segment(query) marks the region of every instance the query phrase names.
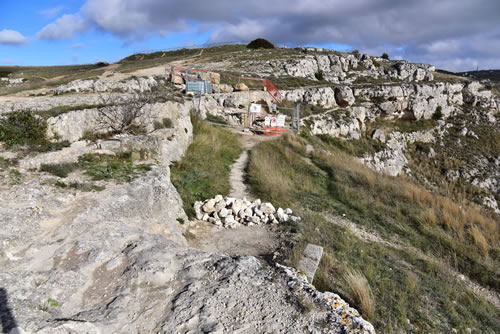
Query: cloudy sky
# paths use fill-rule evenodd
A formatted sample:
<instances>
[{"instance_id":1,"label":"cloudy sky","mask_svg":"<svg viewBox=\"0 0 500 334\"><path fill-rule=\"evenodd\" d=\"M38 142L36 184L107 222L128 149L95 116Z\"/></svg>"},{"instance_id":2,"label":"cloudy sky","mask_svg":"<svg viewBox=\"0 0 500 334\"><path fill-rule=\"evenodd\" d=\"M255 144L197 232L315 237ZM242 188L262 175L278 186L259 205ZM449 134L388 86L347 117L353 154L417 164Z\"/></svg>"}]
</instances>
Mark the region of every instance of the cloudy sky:
<instances>
[{"instance_id":1,"label":"cloudy sky","mask_svg":"<svg viewBox=\"0 0 500 334\"><path fill-rule=\"evenodd\" d=\"M242 41L246 42L262 36L278 45L322 46L347 51L354 49L373 55L379 55L386 52L393 58L434 64L439 68L455 71L500 68L500 0L416 0L412 1L392 0L214 0L210 1L192 0L20 0L0 0L0 65L50 65L84 63L103 61L113 62L133 53L172 48L197 46L207 43Z\"/></svg>"}]
</instances>

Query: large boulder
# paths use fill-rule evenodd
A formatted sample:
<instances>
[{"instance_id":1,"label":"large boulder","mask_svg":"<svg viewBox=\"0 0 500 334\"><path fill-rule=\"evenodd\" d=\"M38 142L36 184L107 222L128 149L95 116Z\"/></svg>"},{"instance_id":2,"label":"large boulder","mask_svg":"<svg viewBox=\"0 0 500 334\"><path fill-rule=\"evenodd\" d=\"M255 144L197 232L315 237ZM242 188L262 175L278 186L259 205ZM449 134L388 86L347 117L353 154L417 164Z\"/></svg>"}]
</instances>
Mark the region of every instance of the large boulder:
<instances>
[{"instance_id":1,"label":"large boulder","mask_svg":"<svg viewBox=\"0 0 500 334\"><path fill-rule=\"evenodd\" d=\"M234 90L237 91L249 91L249 89L247 85L243 83L240 82L235 85L234 86Z\"/></svg>"},{"instance_id":2,"label":"large boulder","mask_svg":"<svg viewBox=\"0 0 500 334\"><path fill-rule=\"evenodd\" d=\"M347 86L339 86L335 88L335 99L337 104L342 107L347 107L353 105L355 102L355 98L353 94L353 92L351 88Z\"/></svg>"}]
</instances>

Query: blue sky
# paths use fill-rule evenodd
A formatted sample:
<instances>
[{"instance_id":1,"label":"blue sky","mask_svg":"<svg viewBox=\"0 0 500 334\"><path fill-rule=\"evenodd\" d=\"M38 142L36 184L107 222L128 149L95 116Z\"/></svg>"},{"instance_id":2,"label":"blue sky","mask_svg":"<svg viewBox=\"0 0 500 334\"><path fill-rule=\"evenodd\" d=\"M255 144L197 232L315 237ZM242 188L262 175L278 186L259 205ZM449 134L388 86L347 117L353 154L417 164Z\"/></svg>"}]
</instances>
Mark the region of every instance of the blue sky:
<instances>
[{"instance_id":1,"label":"blue sky","mask_svg":"<svg viewBox=\"0 0 500 334\"><path fill-rule=\"evenodd\" d=\"M457 71L479 68L500 68L500 2L485 0L422 0L410 2L394 0L275 0L271 3L267 0L240 1L236 0L219 0L210 2L195 0L74 0L23 1L0 0L0 65L58 65L104 61L113 62L133 53L231 41L247 42L258 37L264 37L276 44L319 46L348 51L354 49L373 55L379 55L386 51L393 58L434 64L439 68Z\"/></svg>"},{"instance_id":2,"label":"blue sky","mask_svg":"<svg viewBox=\"0 0 500 334\"><path fill-rule=\"evenodd\" d=\"M57 40L45 40L37 38L37 33L44 27L65 14L77 13L85 1L78 0L56 1L46 1L24 0L20 6L20 1L0 0L0 31L4 29L17 31L30 40L26 43L21 45L0 44L0 65L65 65L70 64L93 63L100 61L106 61L113 62L134 53L160 49L180 47L206 43L209 38L209 33L196 34L187 32L180 32L164 36L152 36L143 40L133 41L96 28L91 26L85 33L77 33L71 39ZM12 14L23 12L22 17Z\"/></svg>"}]
</instances>

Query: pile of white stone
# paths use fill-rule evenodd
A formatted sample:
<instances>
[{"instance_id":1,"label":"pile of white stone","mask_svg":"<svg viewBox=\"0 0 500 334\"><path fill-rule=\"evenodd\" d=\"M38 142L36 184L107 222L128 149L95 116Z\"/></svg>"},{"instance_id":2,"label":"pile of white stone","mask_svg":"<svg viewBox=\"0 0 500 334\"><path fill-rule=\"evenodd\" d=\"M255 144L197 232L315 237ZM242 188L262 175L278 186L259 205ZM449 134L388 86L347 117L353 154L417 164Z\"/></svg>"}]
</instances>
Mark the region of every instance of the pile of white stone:
<instances>
[{"instance_id":1,"label":"pile of white stone","mask_svg":"<svg viewBox=\"0 0 500 334\"><path fill-rule=\"evenodd\" d=\"M262 203L260 199L255 200L251 202L245 198L240 199L218 195L215 198L206 200L202 202L200 201L195 202L194 208L197 219L209 222L221 227L234 228L243 225L250 226L268 224L274 224L283 223L289 220L294 221L300 220L300 218L292 215L292 210L288 208L284 209L280 208L276 209L271 203Z\"/></svg>"}]
</instances>

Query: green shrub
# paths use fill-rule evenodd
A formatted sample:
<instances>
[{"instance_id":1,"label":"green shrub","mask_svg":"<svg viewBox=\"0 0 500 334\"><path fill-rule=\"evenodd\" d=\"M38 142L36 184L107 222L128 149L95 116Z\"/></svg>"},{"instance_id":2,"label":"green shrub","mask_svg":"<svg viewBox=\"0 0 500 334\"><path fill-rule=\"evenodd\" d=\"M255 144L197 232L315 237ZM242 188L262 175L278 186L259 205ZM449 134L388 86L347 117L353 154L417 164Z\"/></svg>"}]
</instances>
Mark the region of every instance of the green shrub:
<instances>
[{"instance_id":1,"label":"green shrub","mask_svg":"<svg viewBox=\"0 0 500 334\"><path fill-rule=\"evenodd\" d=\"M69 184L69 186L70 188L84 192L98 191L96 192L103 191L105 188L105 186L101 186L95 185L91 183L83 183L73 182Z\"/></svg>"},{"instance_id":2,"label":"green shrub","mask_svg":"<svg viewBox=\"0 0 500 334\"><path fill-rule=\"evenodd\" d=\"M381 65L377 60L373 59L372 62L373 63L376 68L377 66L377 68L381 66Z\"/></svg>"},{"instance_id":3,"label":"green shrub","mask_svg":"<svg viewBox=\"0 0 500 334\"><path fill-rule=\"evenodd\" d=\"M69 141L65 140L64 141L56 142L51 142L47 141L35 147L33 147L33 150L39 152L48 152L57 151L70 146L71 145Z\"/></svg>"},{"instance_id":4,"label":"green shrub","mask_svg":"<svg viewBox=\"0 0 500 334\"><path fill-rule=\"evenodd\" d=\"M9 179L11 184L14 185L18 185L22 183L22 176L20 172L16 169L10 169L9 172Z\"/></svg>"},{"instance_id":5,"label":"green shrub","mask_svg":"<svg viewBox=\"0 0 500 334\"><path fill-rule=\"evenodd\" d=\"M352 51L352 54L355 55L359 55L360 51L359 53L359 50L356 49Z\"/></svg>"},{"instance_id":6,"label":"green shrub","mask_svg":"<svg viewBox=\"0 0 500 334\"><path fill-rule=\"evenodd\" d=\"M173 121L169 118L163 118L162 121L163 126L166 128L173 128Z\"/></svg>"},{"instance_id":7,"label":"green shrub","mask_svg":"<svg viewBox=\"0 0 500 334\"><path fill-rule=\"evenodd\" d=\"M438 106L432 116L432 119L435 120L440 120L442 117L443 116L442 111L442 107L440 106Z\"/></svg>"},{"instance_id":8,"label":"green shrub","mask_svg":"<svg viewBox=\"0 0 500 334\"><path fill-rule=\"evenodd\" d=\"M213 123L222 124L227 124L226 120L222 117L217 115L207 114L207 116L206 120Z\"/></svg>"},{"instance_id":9,"label":"green shrub","mask_svg":"<svg viewBox=\"0 0 500 334\"><path fill-rule=\"evenodd\" d=\"M12 73L12 71L4 70L0 70L0 78L3 77L8 77L8 75Z\"/></svg>"},{"instance_id":10,"label":"green shrub","mask_svg":"<svg viewBox=\"0 0 500 334\"><path fill-rule=\"evenodd\" d=\"M49 173L58 177L63 178L67 177L69 173L73 172L76 168L76 164L72 163L60 163L58 164L42 164L40 168L40 171Z\"/></svg>"},{"instance_id":11,"label":"green shrub","mask_svg":"<svg viewBox=\"0 0 500 334\"><path fill-rule=\"evenodd\" d=\"M91 142L95 142L99 140L105 140L111 138L113 134L109 132L103 133L96 132L89 130L84 130L81 140L86 140Z\"/></svg>"},{"instance_id":12,"label":"green shrub","mask_svg":"<svg viewBox=\"0 0 500 334\"><path fill-rule=\"evenodd\" d=\"M6 159L0 156L0 171L4 170L8 170L6 169L8 168L10 164L10 160L8 159Z\"/></svg>"},{"instance_id":13,"label":"green shrub","mask_svg":"<svg viewBox=\"0 0 500 334\"><path fill-rule=\"evenodd\" d=\"M9 113L0 119L0 141L4 142L8 148L17 145L38 145L47 143L46 135L47 125L46 121L38 117L31 111L26 110L28 111L15 111Z\"/></svg>"},{"instance_id":14,"label":"green shrub","mask_svg":"<svg viewBox=\"0 0 500 334\"><path fill-rule=\"evenodd\" d=\"M383 53L381 57L382 58L388 60L390 59L388 54L387 53Z\"/></svg>"},{"instance_id":15,"label":"green shrub","mask_svg":"<svg viewBox=\"0 0 500 334\"><path fill-rule=\"evenodd\" d=\"M318 70L315 74L316 79L320 81L323 81L324 79L324 74L322 70Z\"/></svg>"},{"instance_id":16,"label":"green shrub","mask_svg":"<svg viewBox=\"0 0 500 334\"><path fill-rule=\"evenodd\" d=\"M247 45L247 48L252 49L257 49L261 48L268 49L274 49L275 46L270 42L264 39L260 38L259 38L255 40L254 40Z\"/></svg>"},{"instance_id":17,"label":"green shrub","mask_svg":"<svg viewBox=\"0 0 500 334\"><path fill-rule=\"evenodd\" d=\"M124 153L116 156L105 155L85 154L79 157L78 167L85 170L85 174L91 177L92 180L115 180L119 182L129 182L148 171L152 170L151 164L144 164L134 165L132 159L131 153Z\"/></svg>"},{"instance_id":18,"label":"green shrub","mask_svg":"<svg viewBox=\"0 0 500 334\"><path fill-rule=\"evenodd\" d=\"M163 118L161 122L157 120L154 121L153 124L155 130L166 128L173 128L173 123L171 119L169 118Z\"/></svg>"}]
</instances>

